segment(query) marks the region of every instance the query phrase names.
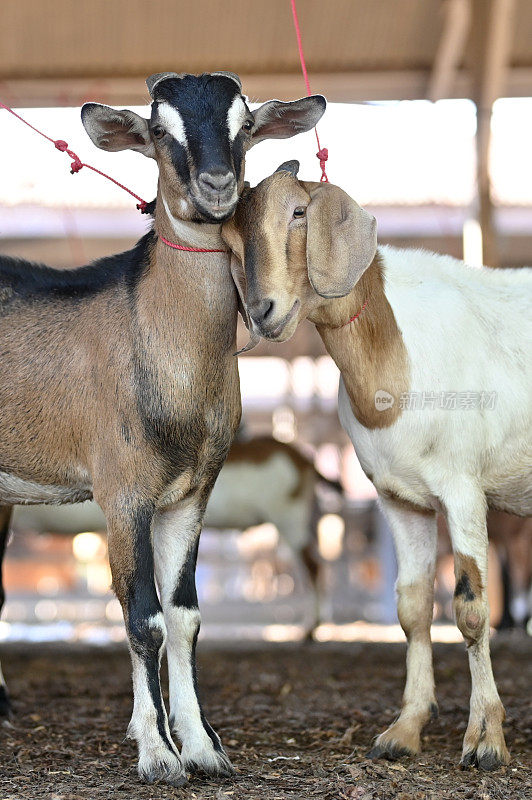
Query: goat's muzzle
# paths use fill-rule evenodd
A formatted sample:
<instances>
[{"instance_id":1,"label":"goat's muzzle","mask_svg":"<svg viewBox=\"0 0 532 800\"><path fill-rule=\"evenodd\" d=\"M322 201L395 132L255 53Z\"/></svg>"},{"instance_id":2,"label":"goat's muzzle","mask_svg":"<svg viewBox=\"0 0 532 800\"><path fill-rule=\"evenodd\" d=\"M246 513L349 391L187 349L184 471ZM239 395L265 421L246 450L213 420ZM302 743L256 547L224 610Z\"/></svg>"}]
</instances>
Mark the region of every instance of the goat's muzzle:
<instances>
[{"instance_id":1,"label":"goat's muzzle","mask_svg":"<svg viewBox=\"0 0 532 800\"><path fill-rule=\"evenodd\" d=\"M300 300L296 299L288 312L283 314L279 307L280 304L271 298L267 298L248 307L248 311L255 328L263 338L274 340L289 338L292 334L297 324L297 314L301 305ZM296 323L294 326L289 325L293 322ZM284 336L285 332L289 335Z\"/></svg>"},{"instance_id":2,"label":"goat's muzzle","mask_svg":"<svg viewBox=\"0 0 532 800\"><path fill-rule=\"evenodd\" d=\"M234 212L238 199L237 182L233 172L224 170L215 169L201 172L191 186L190 195L195 207L202 215L211 220L220 221L228 219Z\"/></svg>"}]
</instances>

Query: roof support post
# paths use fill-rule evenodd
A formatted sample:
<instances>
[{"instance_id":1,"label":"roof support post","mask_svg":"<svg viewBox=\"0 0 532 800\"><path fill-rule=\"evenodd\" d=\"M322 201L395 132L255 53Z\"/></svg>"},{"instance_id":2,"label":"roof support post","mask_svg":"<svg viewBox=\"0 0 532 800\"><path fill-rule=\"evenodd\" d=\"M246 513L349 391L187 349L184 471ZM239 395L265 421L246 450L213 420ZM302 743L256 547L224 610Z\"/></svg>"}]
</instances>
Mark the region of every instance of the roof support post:
<instances>
[{"instance_id":1,"label":"roof support post","mask_svg":"<svg viewBox=\"0 0 532 800\"><path fill-rule=\"evenodd\" d=\"M514 27L515 7L515 0L473 0L472 44L474 63L474 90L473 95L477 108L476 153L477 157L476 174L477 184L476 211L482 234L484 263L490 266L498 266L499 260L496 229L494 217L489 165L491 138L491 120L494 101L505 91L506 75Z\"/></svg>"}]
</instances>

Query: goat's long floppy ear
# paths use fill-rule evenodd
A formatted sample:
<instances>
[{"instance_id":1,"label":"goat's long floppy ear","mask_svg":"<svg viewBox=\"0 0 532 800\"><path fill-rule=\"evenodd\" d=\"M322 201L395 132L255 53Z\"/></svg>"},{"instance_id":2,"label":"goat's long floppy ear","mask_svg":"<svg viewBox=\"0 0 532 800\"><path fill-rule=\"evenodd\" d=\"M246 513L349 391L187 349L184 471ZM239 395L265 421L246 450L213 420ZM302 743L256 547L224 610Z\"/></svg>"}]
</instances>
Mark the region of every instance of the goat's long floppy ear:
<instances>
[{"instance_id":1,"label":"goat's long floppy ear","mask_svg":"<svg viewBox=\"0 0 532 800\"><path fill-rule=\"evenodd\" d=\"M230 264L231 274L237 290L239 300L238 307L239 311L250 334L250 339L248 343L235 354L236 355L246 352L254 348L260 342L260 337L253 329L252 323L246 307L246 278L244 266L237 255L231 251L231 260Z\"/></svg>"},{"instance_id":2,"label":"goat's long floppy ear","mask_svg":"<svg viewBox=\"0 0 532 800\"><path fill-rule=\"evenodd\" d=\"M309 279L312 286L319 295L326 298L342 297L348 294L371 263L376 253L377 241L377 227L375 218L363 209L342 190L336 186L325 184L317 184L310 189L311 201L307 209L307 266Z\"/></svg>"},{"instance_id":3,"label":"goat's long floppy ear","mask_svg":"<svg viewBox=\"0 0 532 800\"><path fill-rule=\"evenodd\" d=\"M127 109L117 110L105 105L94 103L87 103L82 106L81 115L82 122L89 136L95 145L101 149L113 152L128 149L136 150L149 157L155 157L155 150L149 134L148 120Z\"/></svg>"},{"instance_id":4,"label":"goat's long floppy ear","mask_svg":"<svg viewBox=\"0 0 532 800\"><path fill-rule=\"evenodd\" d=\"M270 100L252 112L255 120L255 126L252 133L251 147L265 139L276 139L289 138L299 133L307 131L314 127L321 118L326 108L326 99L321 95L314 95L291 102L284 102L277 100Z\"/></svg>"}]
</instances>

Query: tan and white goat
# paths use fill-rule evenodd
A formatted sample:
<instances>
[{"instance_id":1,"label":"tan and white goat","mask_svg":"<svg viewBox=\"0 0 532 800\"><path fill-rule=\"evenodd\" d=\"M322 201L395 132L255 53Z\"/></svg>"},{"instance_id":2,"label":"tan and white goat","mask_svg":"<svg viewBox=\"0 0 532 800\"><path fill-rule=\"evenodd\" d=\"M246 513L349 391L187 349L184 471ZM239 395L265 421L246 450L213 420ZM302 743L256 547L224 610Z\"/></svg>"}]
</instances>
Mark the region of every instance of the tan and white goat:
<instances>
[{"instance_id":1,"label":"tan and white goat","mask_svg":"<svg viewBox=\"0 0 532 800\"><path fill-rule=\"evenodd\" d=\"M378 738L370 755L394 757L419 751L421 728L436 710L430 636L436 556L436 511L446 515L454 551L456 582L454 605L457 624L467 641L472 684L469 722L463 744L462 763L492 769L509 761L502 728L504 712L492 674L486 589L487 563L486 509L499 508L523 516L532 514L532 366L530 355L532 336L532 270L473 269L452 258L421 251L377 247L375 219L336 186L298 181L298 162L288 162L254 188L245 191L233 219L223 226L223 236L245 268L246 284L239 286L254 332L277 342L289 339L301 319L311 319L340 370L339 415L366 473L375 485L394 533L399 565L397 587L399 619L408 639L407 678L400 717Z\"/></svg>"},{"instance_id":2,"label":"tan and white goat","mask_svg":"<svg viewBox=\"0 0 532 800\"><path fill-rule=\"evenodd\" d=\"M271 101L252 112L247 106L238 77L228 72L197 76L162 73L147 80L152 102L150 119L90 102L82 108L82 121L94 144L107 151L134 149L158 162L159 178L154 227L131 250L74 270L61 270L0 256L0 554L4 548L12 505L28 503L69 503L95 497L106 516L113 586L123 609L132 658L134 702L129 734L137 740L139 752L138 772L144 780L184 784L186 768L227 775L232 769L219 738L206 719L198 700L195 667L195 650L200 621L195 584L195 563L204 509L239 422L241 406L235 349L237 298L230 271L230 259L220 238L220 223L232 213L243 185L245 150L265 138L285 138L312 127L324 112L325 100L317 96L290 103ZM168 720L160 688L159 667L165 644L168 658L170 713ZM212 249L220 252L188 252L167 245ZM3 685L0 710L8 711L6 690ZM171 729L182 742L181 755L172 739Z\"/></svg>"}]
</instances>

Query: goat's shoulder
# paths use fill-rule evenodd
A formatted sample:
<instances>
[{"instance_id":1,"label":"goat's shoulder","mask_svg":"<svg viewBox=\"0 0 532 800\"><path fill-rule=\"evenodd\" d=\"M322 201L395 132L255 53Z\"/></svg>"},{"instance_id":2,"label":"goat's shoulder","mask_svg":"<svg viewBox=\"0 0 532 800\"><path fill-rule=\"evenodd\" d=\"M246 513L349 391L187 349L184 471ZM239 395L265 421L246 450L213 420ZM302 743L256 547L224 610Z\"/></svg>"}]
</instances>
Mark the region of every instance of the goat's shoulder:
<instances>
[{"instance_id":1,"label":"goat's shoulder","mask_svg":"<svg viewBox=\"0 0 532 800\"><path fill-rule=\"evenodd\" d=\"M60 269L18 258L0 255L0 295L4 300L35 301L40 299L49 301L54 299L79 301L88 298L119 284L132 288L137 284L148 265L156 236L153 231L149 231L130 250L102 258L82 267L67 269Z\"/></svg>"}]
</instances>

